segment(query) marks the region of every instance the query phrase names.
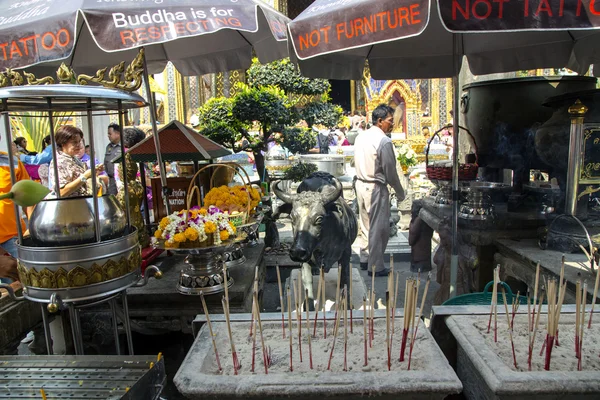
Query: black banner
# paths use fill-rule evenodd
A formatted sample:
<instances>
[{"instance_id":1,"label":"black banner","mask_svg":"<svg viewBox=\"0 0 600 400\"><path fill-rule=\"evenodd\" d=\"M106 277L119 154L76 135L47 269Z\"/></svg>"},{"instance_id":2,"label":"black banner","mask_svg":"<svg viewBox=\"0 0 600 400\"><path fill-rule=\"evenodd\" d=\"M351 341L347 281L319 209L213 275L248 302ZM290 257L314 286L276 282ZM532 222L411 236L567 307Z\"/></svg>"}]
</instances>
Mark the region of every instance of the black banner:
<instances>
[{"instance_id":1,"label":"black banner","mask_svg":"<svg viewBox=\"0 0 600 400\"><path fill-rule=\"evenodd\" d=\"M9 68L19 68L50 60L64 59L70 55L74 46L76 17L81 1L47 0L29 0L27 1L5 1L0 4L0 71Z\"/></svg>"},{"instance_id":2,"label":"black banner","mask_svg":"<svg viewBox=\"0 0 600 400\"><path fill-rule=\"evenodd\" d=\"M584 151L580 183L585 184L600 184L600 128L597 123L593 126L586 124L584 131Z\"/></svg>"},{"instance_id":3,"label":"black banner","mask_svg":"<svg viewBox=\"0 0 600 400\"><path fill-rule=\"evenodd\" d=\"M448 30L452 32L519 31L526 30L559 30L596 29L600 28L600 0L438 0L438 7L443 23Z\"/></svg>"},{"instance_id":4,"label":"black banner","mask_svg":"<svg viewBox=\"0 0 600 400\"><path fill-rule=\"evenodd\" d=\"M386 0L368 1L346 0L317 0L289 25L293 43L298 58L303 59L347 49L418 35L425 29L429 19L430 0Z\"/></svg>"},{"instance_id":5,"label":"black banner","mask_svg":"<svg viewBox=\"0 0 600 400\"><path fill-rule=\"evenodd\" d=\"M115 51L168 41L180 38L205 34L228 28L242 31L253 32L258 31L257 3L237 0L161 0L131 1L85 0L83 12L89 27L99 46L106 51ZM285 39L285 22L267 13L272 32L279 38Z\"/></svg>"}]
</instances>

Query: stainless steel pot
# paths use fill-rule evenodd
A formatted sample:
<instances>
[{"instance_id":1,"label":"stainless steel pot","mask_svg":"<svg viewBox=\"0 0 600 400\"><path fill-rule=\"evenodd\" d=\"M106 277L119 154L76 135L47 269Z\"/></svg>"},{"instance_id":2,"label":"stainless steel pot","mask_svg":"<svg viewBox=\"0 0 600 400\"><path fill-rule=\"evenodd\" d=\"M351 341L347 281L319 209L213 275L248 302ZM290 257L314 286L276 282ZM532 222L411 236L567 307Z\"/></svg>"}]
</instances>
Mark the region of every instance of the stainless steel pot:
<instances>
[{"instance_id":1,"label":"stainless steel pot","mask_svg":"<svg viewBox=\"0 0 600 400\"><path fill-rule=\"evenodd\" d=\"M63 246L90 243L95 241L94 209L92 197L70 197L72 198L48 199L37 204L32 214L29 225L31 237L34 243L45 246ZM101 239L106 240L122 236L126 226L126 219L125 214L115 196L107 195L98 198L99 216Z\"/></svg>"},{"instance_id":2,"label":"stainless steel pot","mask_svg":"<svg viewBox=\"0 0 600 400\"><path fill-rule=\"evenodd\" d=\"M309 154L307 155L301 155L300 158L301 161L307 163L311 163L317 166L318 170L320 171L329 173L335 177L339 177L345 175L344 160L344 155L322 154Z\"/></svg>"}]
</instances>

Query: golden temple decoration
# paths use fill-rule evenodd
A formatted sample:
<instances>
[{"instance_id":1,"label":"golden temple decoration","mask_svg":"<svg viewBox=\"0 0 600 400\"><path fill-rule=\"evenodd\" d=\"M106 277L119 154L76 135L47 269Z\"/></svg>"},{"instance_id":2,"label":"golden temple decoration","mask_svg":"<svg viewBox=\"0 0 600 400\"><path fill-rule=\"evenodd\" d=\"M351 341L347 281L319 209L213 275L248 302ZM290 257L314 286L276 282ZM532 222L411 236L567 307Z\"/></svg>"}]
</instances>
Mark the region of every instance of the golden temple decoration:
<instances>
[{"instance_id":1,"label":"golden temple decoration","mask_svg":"<svg viewBox=\"0 0 600 400\"><path fill-rule=\"evenodd\" d=\"M74 78L75 78L75 74L72 68L68 67L66 64L62 63L57 72L57 78L59 79L59 83L62 84L71 84Z\"/></svg>"},{"instance_id":2,"label":"golden temple decoration","mask_svg":"<svg viewBox=\"0 0 600 400\"><path fill-rule=\"evenodd\" d=\"M46 289L78 287L104 282L120 277L138 270L141 264L141 249L138 247L137 251L133 251L128 257L123 256L116 260L110 259L102 265L94 264L90 266L77 265L69 270L60 267L55 271L45 268L38 272L35 268L27 268L20 261L18 264L18 271L20 280L24 286L29 286Z\"/></svg>"},{"instance_id":3,"label":"golden temple decoration","mask_svg":"<svg viewBox=\"0 0 600 400\"><path fill-rule=\"evenodd\" d=\"M595 188L594 188L591 186L587 186L578 196L578 201L582 199L584 196L594 194L592 193L600 192L600 186Z\"/></svg>"},{"instance_id":4,"label":"golden temple decoration","mask_svg":"<svg viewBox=\"0 0 600 400\"><path fill-rule=\"evenodd\" d=\"M125 68L125 62L122 62L110 69L106 79L106 74L108 67L98 70L94 76L91 76L82 74L77 76L72 68L63 63L61 64L56 73L59 84L71 84L75 82L81 85L86 85L90 83L97 83L105 87L119 89L131 92L138 90L141 86L143 81L143 69L144 51L142 48L133 61ZM38 78L32 73L15 71L10 68L5 71L0 73L0 87L55 84L56 80L49 76Z\"/></svg>"}]
</instances>

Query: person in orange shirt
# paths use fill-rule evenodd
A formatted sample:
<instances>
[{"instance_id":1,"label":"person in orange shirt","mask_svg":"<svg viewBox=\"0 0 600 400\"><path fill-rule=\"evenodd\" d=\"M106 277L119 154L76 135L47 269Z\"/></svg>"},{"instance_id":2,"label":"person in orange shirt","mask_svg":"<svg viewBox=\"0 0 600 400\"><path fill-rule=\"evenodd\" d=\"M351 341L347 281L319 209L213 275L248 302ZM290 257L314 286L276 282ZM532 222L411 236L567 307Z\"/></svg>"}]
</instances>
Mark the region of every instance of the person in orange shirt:
<instances>
[{"instance_id":1,"label":"person in orange shirt","mask_svg":"<svg viewBox=\"0 0 600 400\"><path fill-rule=\"evenodd\" d=\"M17 219L13 202L7 199L0 200L0 247L14 258L17 258L16 240L17 238ZM12 187L9 159L7 152L0 152L0 193L7 193ZM13 153L13 159L15 170L15 176L17 181L30 179L25 167ZM24 220L20 221L23 232L26 230ZM13 146L13 152L15 151L15 146Z\"/></svg>"}]
</instances>

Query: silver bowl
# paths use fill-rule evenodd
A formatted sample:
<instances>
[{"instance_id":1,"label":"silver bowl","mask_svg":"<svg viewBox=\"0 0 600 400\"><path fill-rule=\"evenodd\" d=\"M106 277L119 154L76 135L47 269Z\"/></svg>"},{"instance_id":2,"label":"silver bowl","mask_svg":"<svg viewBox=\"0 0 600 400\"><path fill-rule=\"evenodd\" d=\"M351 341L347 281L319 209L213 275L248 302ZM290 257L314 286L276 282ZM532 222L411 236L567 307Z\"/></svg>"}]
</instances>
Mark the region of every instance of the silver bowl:
<instances>
[{"instance_id":1,"label":"silver bowl","mask_svg":"<svg viewBox=\"0 0 600 400\"><path fill-rule=\"evenodd\" d=\"M30 218L29 227L32 240L38 245L53 246L64 246L91 243L95 241L95 230L93 197L71 197L70 198L52 199L45 200L37 204ZM126 228L126 219L125 214L115 196L111 195L98 197L99 220L101 237L103 241L122 236Z\"/></svg>"}]
</instances>

